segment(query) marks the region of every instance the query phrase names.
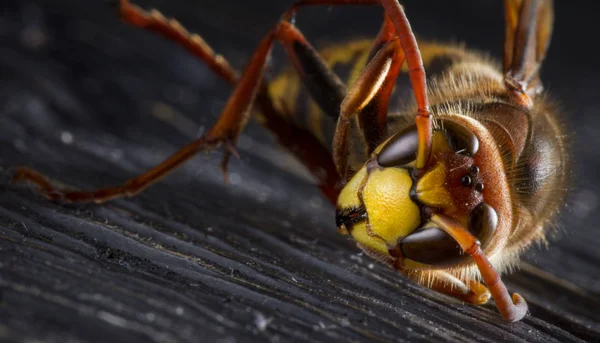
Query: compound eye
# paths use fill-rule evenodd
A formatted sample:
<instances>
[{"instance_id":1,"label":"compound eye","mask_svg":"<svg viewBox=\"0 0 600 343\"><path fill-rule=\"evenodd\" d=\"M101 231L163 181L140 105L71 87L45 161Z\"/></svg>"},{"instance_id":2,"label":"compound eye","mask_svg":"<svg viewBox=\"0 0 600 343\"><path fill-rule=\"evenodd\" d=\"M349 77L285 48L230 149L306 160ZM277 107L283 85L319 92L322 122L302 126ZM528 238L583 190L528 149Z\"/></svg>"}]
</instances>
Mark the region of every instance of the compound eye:
<instances>
[{"instance_id":1,"label":"compound eye","mask_svg":"<svg viewBox=\"0 0 600 343\"><path fill-rule=\"evenodd\" d=\"M489 242L493 236L498 223L498 217L496 212L493 207L488 204L483 202L472 211L468 221L469 230L473 235L477 237L480 242L482 247L485 247Z\"/></svg>"},{"instance_id":2,"label":"compound eye","mask_svg":"<svg viewBox=\"0 0 600 343\"><path fill-rule=\"evenodd\" d=\"M384 146L377 157L378 164L384 167L391 167L405 165L415 160L418 147L418 133L415 125L412 125L395 134Z\"/></svg>"},{"instance_id":3,"label":"compound eye","mask_svg":"<svg viewBox=\"0 0 600 343\"><path fill-rule=\"evenodd\" d=\"M470 130L463 126L449 120L443 120L443 126L446 132L446 136L448 141L449 146L457 153L470 156L474 156L477 152L479 148L479 142L477 136Z\"/></svg>"}]
</instances>

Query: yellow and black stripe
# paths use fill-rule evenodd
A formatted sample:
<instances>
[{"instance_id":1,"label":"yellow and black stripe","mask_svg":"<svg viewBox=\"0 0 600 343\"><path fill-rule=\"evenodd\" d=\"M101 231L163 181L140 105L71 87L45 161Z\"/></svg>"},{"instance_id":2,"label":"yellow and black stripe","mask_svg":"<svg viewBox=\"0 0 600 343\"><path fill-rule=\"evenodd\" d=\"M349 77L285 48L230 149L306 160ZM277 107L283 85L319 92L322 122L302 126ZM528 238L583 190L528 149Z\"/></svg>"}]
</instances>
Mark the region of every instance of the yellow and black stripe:
<instances>
[{"instance_id":1,"label":"yellow and black stripe","mask_svg":"<svg viewBox=\"0 0 600 343\"><path fill-rule=\"evenodd\" d=\"M311 131L324 146L331 148L336 122L321 109L306 90L297 72L292 68L288 68L270 82L269 90L280 113L299 126ZM348 85L352 84L358 77L368 61L373 42L370 40L365 39L329 46L319 51L327 66L344 82ZM467 59L469 55L464 48L456 45L449 45L427 42L420 42L419 45L428 78L432 78L442 74L456 63ZM402 72L399 76L389 106L391 112L395 112L399 109L413 102L412 89L405 64Z\"/></svg>"}]
</instances>

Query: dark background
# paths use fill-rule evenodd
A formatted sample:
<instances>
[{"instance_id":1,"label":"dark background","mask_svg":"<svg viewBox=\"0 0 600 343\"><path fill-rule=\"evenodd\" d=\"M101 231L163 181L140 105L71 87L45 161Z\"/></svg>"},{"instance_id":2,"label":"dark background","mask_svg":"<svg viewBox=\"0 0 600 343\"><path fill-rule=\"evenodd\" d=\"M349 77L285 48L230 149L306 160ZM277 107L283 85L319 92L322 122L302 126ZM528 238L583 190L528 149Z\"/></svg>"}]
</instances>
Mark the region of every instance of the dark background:
<instances>
[{"instance_id":1,"label":"dark background","mask_svg":"<svg viewBox=\"0 0 600 343\"><path fill-rule=\"evenodd\" d=\"M562 106L566 129L572 141L572 191L546 247L536 247L525 254L522 270L505 278L510 291L517 291L528 300L531 315L512 325L501 324L493 304L473 308L411 283L397 273L361 254L351 241L335 232L332 208L258 125L252 122L240 141L241 159L230 164L232 185L224 185L218 167L219 155L200 156L137 197L101 205L60 205L45 201L26 188L9 184L11 166L30 165L68 184L83 188L114 185L150 167L209 127L227 99L229 87L178 46L120 22L108 1L55 0L49 1L12 0L0 3L0 341L154 341L158 342L335 341L600 341L600 238L596 214L600 184L598 175L600 135L597 47L597 1L556 1L555 33L542 74L546 86ZM156 7L201 35L236 67L241 68L254 47L291 1L214 1L154 0L135 2L146 7ZM495 56L502 56L503 8L501 1L408 1L404 2L415 33L422 38L461 42ZM297 24L317 47L342 39L373 36L379 28L382 9L363 7L307 9L298 15ZM284 61L279 48L272 59L276 67ZM170 115L170 120L159 119L159 115Z\"/></svg>"}]
</instances>

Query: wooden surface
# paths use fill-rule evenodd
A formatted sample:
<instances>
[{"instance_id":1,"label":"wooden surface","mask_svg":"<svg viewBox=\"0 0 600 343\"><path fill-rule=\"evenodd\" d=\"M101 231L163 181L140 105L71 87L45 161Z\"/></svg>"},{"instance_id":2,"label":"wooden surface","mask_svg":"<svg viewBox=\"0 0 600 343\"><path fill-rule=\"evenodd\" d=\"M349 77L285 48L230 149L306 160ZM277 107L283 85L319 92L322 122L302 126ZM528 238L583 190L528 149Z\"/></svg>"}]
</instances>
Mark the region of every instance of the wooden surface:
<instances>
[{"instance_id":1,"label":"wooden surface","mask_svg":"<svg viewBox=\"0 0 600 343\"><path fill-rule=\"evenodd\" d=\"M526 254L521 270L505 278L509 289L525 296L531 312L523 321L509 325L500 323L494 306L471 307L411 283L402 276L362 255L350 240L336 233L332 208L264 132L254 123L240 141L242 158L230 165L232 185L224 185L217 166L219 155L200 156L139 196L102 205L61 205L45 201L25 187L9 184L10 167L22 164L35 167L70 185L85 188L113 185L157 163L211 124L229 93L228 87L182 50L162 39L120 23L107 1L53 0L10 0L0 5L0 341L247 342L331 342L452 341L487 342L512 341L551 342L600 341L600 229L595 212L598 208L600 153L600 109L597 91L600 76L597 57L585 43L597 12L591 6L568 7L568 1L557 1L556 30L542 77L555 97L560 99L573 146L573 186L569 200L550 237L549 247L534 248ZM291 1L264 1L255 6L232 0L212 2L149 0L140 4L157 6L201 34L236 66L241 66L258 40ZM500 57L503 31L501 2L459 1L454 3L405 1L414 28L421 37L458 40ZM296 22L317 45L349 37L375 34L381 12L375 8L306 10ZM281 51L275 51L274 64L281 63Z\"/></svg>"}]
</instances>

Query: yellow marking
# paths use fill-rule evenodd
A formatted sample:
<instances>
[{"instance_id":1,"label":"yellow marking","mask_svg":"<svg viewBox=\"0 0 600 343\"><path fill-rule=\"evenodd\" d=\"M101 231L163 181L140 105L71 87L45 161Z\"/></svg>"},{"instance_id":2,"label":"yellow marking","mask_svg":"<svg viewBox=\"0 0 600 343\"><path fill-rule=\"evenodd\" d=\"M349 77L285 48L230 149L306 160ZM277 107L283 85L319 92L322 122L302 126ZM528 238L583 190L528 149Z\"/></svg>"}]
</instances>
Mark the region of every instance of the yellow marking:
<instances>
[{"instance_id":1,"label":"yellow marking","mask_svg":"<svg viewBox=\"0 0 600 343\"><path fill-rule=\"evenodd\" d=\"M436 131L433 133L432 140L432 149L431 154L433 155L437 153L444 152L453 152L449 145L448 144L445 134L441 131Z\"/></svg>"},{"instance_id":2,"label":"yellow marking","mask_svg":"<svg viewBox=\"0 0 600 343\"><path fill-rule=\"evenodd\" d=\"M407 170L399 168L388 168L381 170L375 169L370 174L366 185L363 191L363 199L367 212L368 218L373 234L382 238L388 245L395 246L399 238L406 236L415 230L420 224L420 209L410 198L410 192L413 182Z\"/></svg>"},{"instance_id":3,"label":"yellow marking","mask_svg":"<svg viewBox=\"0 0 600 343\"><path fill-rule=\"evenodd\" d=\"M352 59L356 53L360 53L367 54L371 47L372 41L364 39L355 41L345 44L340 44L328 47L320 51L321 54L330 66L340 63L343 64L348 64ZM359 57L356 64L359 64L360 59Z\"/></svg>"},{"instance_id":4,"label":"yellow marking","mask_svg":"<svg viewBox=\"0 0 600 343\"><path fill-rule=\"evenodd\" d=\"M361 204L357 194L362 183L367 174L366 171L366 167L363 166L352 178L345 186L340 193L338 197L337 204L337 208L343 209L346 208L358 207L362 205Z\"/></svg>"},{"instance_id":5,"label":"yellow marking","mask_svg":"<svg viewBox=\"0 0 600 343\"><path fill-rule=\"evenodd\" d=\"M299 78L295 70L287 70L281 74L269 84L269 89L278 109L289 109L289 115L294 115L299 102L300 91L303 87ZM340 44L320 50L321 55L329 67L332 69L338 64L347 65L353 60L357 53L363 53L356 66L364 65L371 43L369 40L359 40L345 44ZM306 127L323 143L325 143L325 134L323 131L322 118L324 114L316 103L311 99L308 104L308 123L300 123L296 117L296 122ZM358 72L362 69L358 67Z\"/></svg>"},{"instance_id":6,"label":"yellow marking","mask_svg":"<svg viewBox=\"0 0 600 343\"><path fill-rule=\"evenodd\" d=\"M433 268L429 265L415 261L411 259L406 258L403 262L403 265L406 270L415 270L430 269Z\"/></svg>"},{"instance_id":7,"label":"yellow marking","mask_svg":"<svg viewBox=\"0 0 600 343\"><path fill-rule=\"evenodd\" d=\"M375 236L369 235L366 222L362 222L360 223L354 224L352 229L351 234L354 240L359 243L370 249L378 252L386 256L389 256L388 248L386 242L382 238Z\"/></svg>"},{"instance_id":8,"label":"yellow marking","mask_svg":"<svg viewBox=\"0 0 600 343\"><path fill-rule=\"evenodd\" d=\"M346 81L348 85L352 85L360 76L364 68L367 64L368 56L369 58L370 44L369 47L363 50L352 68Z\"/></svg>"},{"instance_id":9,"label":"yellow marking","mask_svg":"<svg viewBox=\"0 0 600 343\"><path fill-rule=\"evenodd\" d=\"M319 51L328 66L333 69L338 65L349 65L349 72L344 81L351 86L358 78L366 65L373 41L368 39L361 39L344 43L334 44ZM303 86L295 70L289 69L270 82L269 88L277 108L286 115L293 116L298 106L299 97ZM457 45L418 41L424 65L426 70L433 59L440 55L452 55L463 56L468 55L463 47ZM324 114L312 99L307 103L307 123L301 122L298 118L294 118L296 122L310 130L322 143L326 143L324 128L322 121ZM406 73L408 69L405 62L401 70Z\"/></svg>"},{"instance_id":10,"label":"yellow marking","mask_svg":"<svg viewBox=\"0 0 600 343\"><path fill-rule=\"evenodd\" d=\"M434 207L439 207L450 210L454 207L453 199L445 186L446 180L446 168L442 163L438 162L435 167L424 175L417 183L416 191L418 199L426 205Z\"/></svg>"},{"instance_id":11,"label":"yellow marking","mask_svg":"<svg viewBox=\"0 0 600 343\"><path fill-rule=\"evenodd\" d=\"M282 74L273 81L269 83L269 91L273 98L275 105L284 116L293 116L295 108L297 107L297 101L299 97L300 89L300 83L297 74L294 72L289 71Z\"/></svg>"},{"instance_id":12,"label":"yellow marking","mask_svg":"<svg viewBox=\"0 0 600 343\"><path fill-rule=\"evenodd\" d=\"M407 170L399 168L388 168L381 170L375 169L367 176L366 167L362 167L342 190L338 199L337 207L341 209L353 207L365 206L368 220L360 223L354 224L350 234L359 243L366 247L382 253L388 255L388 246L395 246L399 238L406 236L415 230L420 223L420 209L410 198L410 192L413 182ZM362 195L364 203L360 201L358 195L361 185L366 181Z\"/></svg>"},{"instance_id":13,"label":"yellow marking","mask_svg":"<svg viewBox=\"0 0 600 343\"><path fill-rule=\"evenodd\" d=\"M309 107L309 117L308 117L310 129L313 134L316 135L319 140L323 143L325 143L325 134L323 128L321 117L325 115L321 110L317 103L311 99Z\"/></svg>"},{"instance_id":14,"label":"yellow marking","mask_svg":"<svg viewBox=\"0 0 600 343\"><path fill-rule=\"evenodd\" d=\"M442 55L464 55L466 51L462 47L454 45L446 45L433 42L425 42L419 41L418 43L426 73L427 73L427 66L432 62L435 57ZM405 63L400 71L404 72L408 72L408 67L406 63Z\"/></svg>"}]
</instances>

